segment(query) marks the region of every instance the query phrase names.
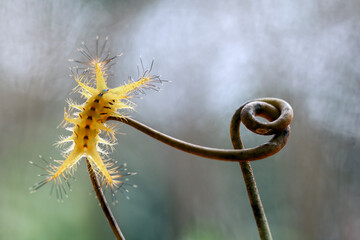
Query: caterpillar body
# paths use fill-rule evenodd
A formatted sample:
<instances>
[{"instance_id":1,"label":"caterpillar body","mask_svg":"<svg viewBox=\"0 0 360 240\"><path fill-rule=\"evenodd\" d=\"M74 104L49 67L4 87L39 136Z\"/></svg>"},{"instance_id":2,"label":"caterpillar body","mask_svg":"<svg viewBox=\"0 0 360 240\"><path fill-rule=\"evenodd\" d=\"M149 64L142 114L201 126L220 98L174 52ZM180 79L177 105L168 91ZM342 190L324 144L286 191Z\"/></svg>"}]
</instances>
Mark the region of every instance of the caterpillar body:
<instances>
[{"instance_id":1,"label":"caterpillar body","mask_svg":"<svg viewBox=\"0 0 360 240\"><path fill-rule=\"evenodd\" d=\"M116 126L104 123L110 117L116 117L123 118L126 110L132 110L134 106L130 99L138 93L142 93L144 89L159 89L154 83L163 83L159 76L150 74L153 65L153 61L149 70L143 70L143 74L139 75L137 81L134 81L130 78L125 84L115 88L110 89L107 85L107 81L109 77L109 69L114 64L113 61L118 56L110 57L109 52L105 53L106 39L100 51L97 36L95 55L90 51L84 43L82 43L84 47L78 50L88 60L84 61L71 60L89 67L79 73L78 69L72 74L77 84L73 91L81 94L87 101L83 104L77 104L71 100L66 100L69 106L68 110L64 109L64 119L61 126L73 132L70 137L61 137L57 145L62 146L68 143L72 145L63 151L64 160L55 160L51 163L47 162L46 173L46 178L33 186L29 189L33 192L47 183L52 181L57 187L57 194L66 193L63 184L65 181L68 185L68 178L72 176L77 164L82 157L87 157L93 168L100 178L102 185L109 187L113 190L118 189L124 184L124 178L132 173L122 173L121 168L112 161L106 158L109 152L116 143L115 133L117 129Z\"/></svg>"}]
</instances>

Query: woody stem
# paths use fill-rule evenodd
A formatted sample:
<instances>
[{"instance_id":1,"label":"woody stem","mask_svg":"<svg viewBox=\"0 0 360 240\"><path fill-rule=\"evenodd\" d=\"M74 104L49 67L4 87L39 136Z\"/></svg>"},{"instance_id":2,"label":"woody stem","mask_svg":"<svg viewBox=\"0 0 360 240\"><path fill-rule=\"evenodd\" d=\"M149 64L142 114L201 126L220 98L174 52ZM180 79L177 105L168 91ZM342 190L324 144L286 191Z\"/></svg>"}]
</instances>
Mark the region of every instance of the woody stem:
<instances>
[{"instance_id":1,"label":"woody stem","mask_svg":"<svg viewBox=\"0 0 360 240\"><path fill-rule=\"evenodd\" d=\"M88 159L86 159L87 161L87 166L91 181L95 192L100 204L103 211L115 235L117 240L125 240L125 239L115 219L107 202L104 194L98 179L95 173L93 168L90 163Z\"/></svg>"}]
</instances>

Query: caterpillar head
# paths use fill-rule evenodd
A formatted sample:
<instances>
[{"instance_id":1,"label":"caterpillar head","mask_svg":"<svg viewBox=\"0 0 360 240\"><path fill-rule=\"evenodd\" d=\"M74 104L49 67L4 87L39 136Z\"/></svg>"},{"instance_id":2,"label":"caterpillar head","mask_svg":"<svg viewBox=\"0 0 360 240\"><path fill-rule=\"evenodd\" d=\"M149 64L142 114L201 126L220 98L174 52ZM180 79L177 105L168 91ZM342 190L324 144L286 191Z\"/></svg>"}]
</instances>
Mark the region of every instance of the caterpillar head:
<instances>
[{"instance_id":1,"label":"caterpillar head","mask_svg":"<svg viewBox=\"0 0 360 240\"><path fill-rule=\"evenodd\" d=\"M109 89L103 89L99 95L101 98L105 93L109 92Z\"/></svg>"}]
</instances>

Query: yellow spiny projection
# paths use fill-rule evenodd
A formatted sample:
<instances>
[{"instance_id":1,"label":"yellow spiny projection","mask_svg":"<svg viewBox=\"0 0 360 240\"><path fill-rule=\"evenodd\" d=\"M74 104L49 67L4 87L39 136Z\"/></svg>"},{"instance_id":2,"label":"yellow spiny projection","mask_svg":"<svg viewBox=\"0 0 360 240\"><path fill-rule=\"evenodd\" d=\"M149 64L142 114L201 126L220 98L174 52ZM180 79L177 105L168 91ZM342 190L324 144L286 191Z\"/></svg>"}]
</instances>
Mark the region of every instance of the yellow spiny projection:
<instances>
[{"instance_id":1,"label":"yellow spiny projection","mask_svg":"<svg viewBox=\"0 0 360 240\"><path fill-rule=\"evenodd\" d=\"M162 82L158 76L154 75L150 75L152 64L149 70L143 70L143 74L135 81L129 80L126 84L112 89L107 87L108 73L109 68L113 65L112 62L118 56L110 57L109 53L104 53L105 46L107 41L107 38L100 52L98 48L98 36L96 42L96 50L95 54L89 51L86 45L82 43L84 47L78 50L87 58L87 61L74 61L88 66L88 68L79 74L78 69L72 74L78 85L74 88L73 92L79 92L87 101L83 104L78 104L70 99L66 100L69 106L68 110L64 112L64 122L60 125L73 132L70 137L61 137L57 145L61 146L67 143L73 143L70 147L64 150L63 155L66 160L54 160L54 163L46 162L47 177L29 189L35 191L45 184L52 181L56 186L56 194L61 198L63 193L67 194L62 183L65 182L68 184L68 177L72 175L76 165L82 157L87 157L95 171L99 175L103 185L108 186L112 189L117 189L124 184L122 178L132 173L122 173L121 170L126 165L116 166L114 162L105 159L109 149L112 150L116 142L115 134L116 126L110 125L105 123L109 117L124 117L124 110L132 110L134 105L130 100L131 97L145 89L159 89L153 84ZM103 138L98 134L104 133L111 138ZM103 145L106 149L102 149L99 144Z\"/></svg>"}]
</instances>

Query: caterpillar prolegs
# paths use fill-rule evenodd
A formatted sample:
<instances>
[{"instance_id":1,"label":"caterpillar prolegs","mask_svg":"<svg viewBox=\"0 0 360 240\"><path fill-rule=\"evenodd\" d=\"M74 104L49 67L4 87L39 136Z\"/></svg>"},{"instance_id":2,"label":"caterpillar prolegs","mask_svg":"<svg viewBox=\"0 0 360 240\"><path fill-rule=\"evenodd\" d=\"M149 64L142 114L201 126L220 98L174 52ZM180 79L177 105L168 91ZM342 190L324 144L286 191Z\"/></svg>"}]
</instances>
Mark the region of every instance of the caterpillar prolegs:
<instances>
[{"instance_id":1,"label":"caterpillar prolegs","mask_svg":"<svg viewBox=\"0 0 360 240\"><path fill-rule=\"evenodd\" d=\"M115 135L117 128L115 125L107 124L106 121L109 117L116 117L123 118L128 110L133 110L134 106L131 98L147 89L159 89L156 84L163 82L158 75L151 75L153 61L149 69L145 70L142 63L142 72L134 82L131 78L121 86L114 88L107 87L107 81L110 75L109 70L114 63L114 60L121 55L111 56L106 49L107 37L104 43L99 49L99 39L97 36L95 50L93 53L82 41L82 48L78 49L85 59L85 61L69 60L86 66L86 68L76 68L75 72L72 69L72 75L77 84L73 91L81 94L81 96L87 100L82 104L78 104L71 99L67 100L69 107L64 110L64 119L61 126L72 132L72 136L60 137L60 140L55 144L61 147L70 143L70 147L64 149L63 154L64 160L54 160L51 162L44 160L46 164L45 171L45 179L32 186L30 190L34 192L47 183L52 182L56 189L56 194L61 198L62 194L66 194L64 184L69 185L68 180L73 174L77 164L82 157L87 157L93 168L101 181L102 185L106 187L110 187L112 191L121 188L125 183L126 177L133 174L126 171L124 164L120 166L106 156L113 150L114 146L117 142Z\"/></svg>"}]
</instances>

